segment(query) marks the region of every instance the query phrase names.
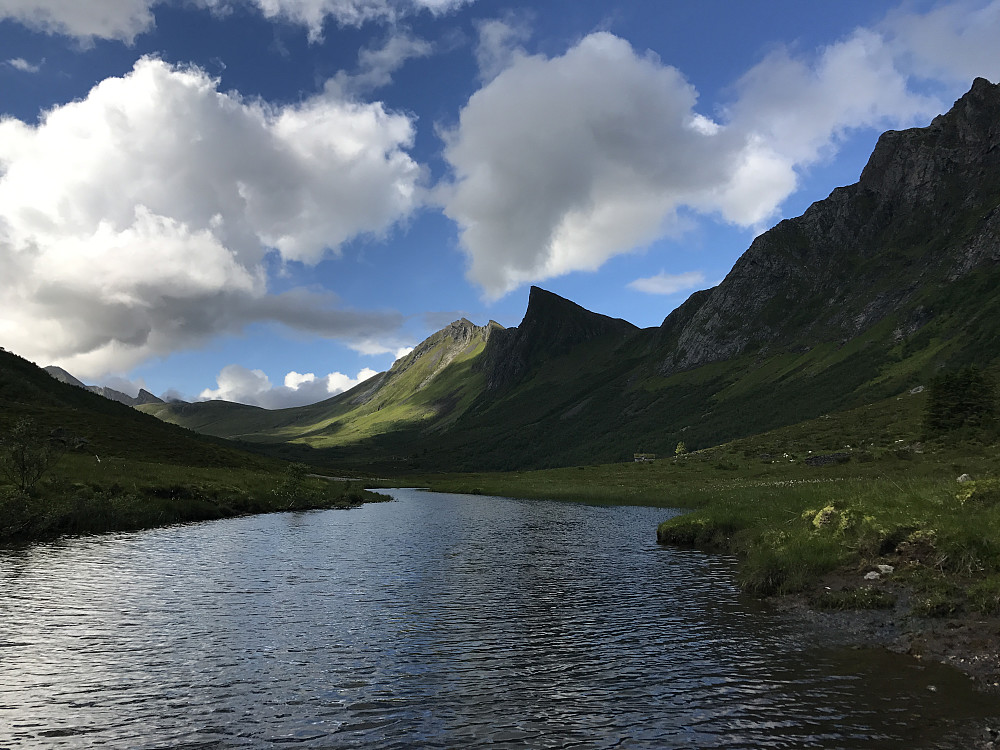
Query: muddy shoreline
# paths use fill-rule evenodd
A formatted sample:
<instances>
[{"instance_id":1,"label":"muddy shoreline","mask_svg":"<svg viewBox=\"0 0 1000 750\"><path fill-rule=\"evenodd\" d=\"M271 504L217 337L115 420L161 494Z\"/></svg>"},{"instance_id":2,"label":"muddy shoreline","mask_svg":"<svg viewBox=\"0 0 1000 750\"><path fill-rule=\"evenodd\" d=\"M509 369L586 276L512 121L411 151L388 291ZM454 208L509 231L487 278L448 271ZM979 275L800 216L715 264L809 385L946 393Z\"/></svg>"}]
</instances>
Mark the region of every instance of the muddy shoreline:
<instances>
[{"instance_id":1,"label":"muddy shoreline","mask_svg":"<svg viewBox=\"0 0 1000 750\"><path fill-rule=\"evenodd\" d=\"M805 625L827 644L861 648L877 647L954 667L967 675L977 691L1000 698L1000 617L965 612L946 617L919 617L912 614L910 608L912 593L906 586L890 581L879 582L878 589L896 596L895 606L886 609L820 610L811 604L824 592L858 584L855 576L849 578L843 574L834 574L819 581L813 590L801 593L769 597L765 601L787 616ZM1000 750L1000 714L995 720L977 722L962 734L963 746L978 750Z\"/></svg>"}]
</instances>

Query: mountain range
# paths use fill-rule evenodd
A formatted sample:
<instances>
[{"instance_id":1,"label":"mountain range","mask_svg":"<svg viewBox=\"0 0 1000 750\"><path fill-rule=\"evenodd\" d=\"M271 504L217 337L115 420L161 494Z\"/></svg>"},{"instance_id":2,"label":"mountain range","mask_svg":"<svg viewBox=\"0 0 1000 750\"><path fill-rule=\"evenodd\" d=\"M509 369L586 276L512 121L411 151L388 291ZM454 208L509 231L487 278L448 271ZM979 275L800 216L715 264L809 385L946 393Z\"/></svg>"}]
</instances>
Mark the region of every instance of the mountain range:
<instances>
[{"instance_id":1,"label":"mountain range","mask_svg":"<svg viewBox=\"0 0 1000 750\"><path fill-rule=\"evenodd\" d=\"M785 220L758 237L717 287L695 293L656 327L644 329L591 311L534 286L523 321L515 328L459 320L428 338L392 368L331 399L307 406L273 411L227 402L137 404L137 409L206 434L243 441L282 456L368 468L441 470L526 468L622 460L638 453L672 454L678 442L702 447L882 399L928 382L939 371L969 364L996 367L1000 350L1000 87L980 77L950 111L924 127L883 133L857 183L836 189L796 218Z\"/></svg>"},{"instance_id":2,"label":"mountain range","mask_svg":"<svg viewBox=\"0 0 1000 750\"><path fill-rule=\"evenodd\" d=\"M57 380L64 383L88 390L111 400L130 406L138 406L143 404L164 403L162 399L144 389L140 389L137 396L133 397L123 392L104 386L86 385L62 368L55 366L48 366L43 368L47 373Z\"/></svg>"}]
</instances>

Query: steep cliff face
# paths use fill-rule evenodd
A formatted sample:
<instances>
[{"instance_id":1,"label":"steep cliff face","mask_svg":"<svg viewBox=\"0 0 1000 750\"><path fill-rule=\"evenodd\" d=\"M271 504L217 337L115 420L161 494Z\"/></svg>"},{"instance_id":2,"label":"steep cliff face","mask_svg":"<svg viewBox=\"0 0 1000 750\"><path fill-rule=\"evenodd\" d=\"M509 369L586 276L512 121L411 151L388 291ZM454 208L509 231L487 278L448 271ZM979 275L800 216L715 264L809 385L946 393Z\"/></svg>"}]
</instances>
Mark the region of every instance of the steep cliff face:
<instances>
[{"instance_id":1,"label":"steep cliff face","mask_svg":"<svg viewBox=\"0 0 1000 750\"><path fill-rule=\"evenodd\" d=\"M813 204L801 217L784 221L757 238L719 286L693 298L666 319L660 331L660 346L668 352L659 369L667 374L751 352L800 351L823 341L846 341L894 314L903 333L917 331L933 314L921 304L929 287L949 283L1000 260L1000 87L980 78L947 114L936 117L928 127L883 133L858 183L834 190L828 198Z\"/></svg>"},{"instance_id":2,"label":"steep cliff face","mask_svg":"<svg viewBox=\"0 0 1000 750\"><path fill-rule=\"evenodd\" d=\"M486 377L486 390L498 390L513 384L532 368L547 358L561 355L581 344L606 335L615 335L623 340L637 332L637 327L626 321L594 313L568 300L533 285L530 290L528 306L521 324L514 328L497 330L490 338L478 368Z\"/></svg>"}]
</instances>

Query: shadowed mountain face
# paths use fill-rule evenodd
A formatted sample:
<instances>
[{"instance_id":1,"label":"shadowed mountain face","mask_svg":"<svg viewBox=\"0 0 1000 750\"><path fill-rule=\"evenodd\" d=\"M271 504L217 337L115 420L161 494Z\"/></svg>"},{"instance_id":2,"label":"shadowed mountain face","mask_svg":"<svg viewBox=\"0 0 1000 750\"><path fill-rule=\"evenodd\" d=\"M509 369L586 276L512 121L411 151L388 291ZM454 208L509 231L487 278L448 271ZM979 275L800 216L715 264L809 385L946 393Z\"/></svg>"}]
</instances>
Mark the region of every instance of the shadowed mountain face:
<instances>
[{"instance_id":1,"label":"shadowed mountain face","mask_svg":"<svg viewBox=\"0 0 1000 750\"><path fill-rule=\"evenodd\" d=\"M520 325L514 328L497 330L492 336L484 352L480 369L486 374L486 390L493 391L507 387L516 382L532 368L551 358L567 353L577 346L604 336L612 336L623 342L638 331L637 327L626 321L591 312L572 302L533 285L530 290L527 311Z\"/></svg>"},{"instance_id":2,"label":"shadowed mountain face","mask_svg":"<svg viewBox=\"0 0 1000 750\"><path fill-rule=\"evenodd\" d=\"M936 314L930 304L936 292L930 285L949 285L977 270L995 268L1000 251L1000 87L980 78L947 115L938 116L929 127L883 133L858 183L834 190L828 198L813 204L801 217L787 220L757 238L719 287L698 295L664 321L660 344L666 351L659 369L666 374L764 349L806 348L822 342L850 340L891 315L897 316L901 337L918 329Z\"/></svg>"},{"instance_id":3,"label":"shadowed mountain face","mask_svg":"<svg viewBox=\"0 0 1000 750\"><path fill-rule=\"evenodd\" d=\"M164 423L88 388L64 371L53 374L53 368L41 368L18 356L0 349L0 437L22 418L30 419L42 434L62 442L72 453L87 457L100 456L187 466L240 468L267 466L260 458L234 449L232 444L208 438Z\"/></svg>"},{"instance_id":4,"label":"shadowed mountain face","mask_svg":"<svg viewBox=\"0 0 1000 750\"><path fill-rule=\"evenodd\" d=\"M634 452L670 453L681 438L693 449L879 399L928 381L938 370L972 363L995 366L1000 348L1000 87L979 78L951 110L925 127L883 134L857 184L836 189L797 218L784 221L757 238L718 287L695 293L657 328L640 330L626 322L595 313L533 286L524 320L515 329L458 321L429 338L386 372L335 398L307 407L270 413L222 403L140 407L164 418L218 435L328 449L330 459L398 468L516 468L626 459Z\"/></svg>"}]
</instances>

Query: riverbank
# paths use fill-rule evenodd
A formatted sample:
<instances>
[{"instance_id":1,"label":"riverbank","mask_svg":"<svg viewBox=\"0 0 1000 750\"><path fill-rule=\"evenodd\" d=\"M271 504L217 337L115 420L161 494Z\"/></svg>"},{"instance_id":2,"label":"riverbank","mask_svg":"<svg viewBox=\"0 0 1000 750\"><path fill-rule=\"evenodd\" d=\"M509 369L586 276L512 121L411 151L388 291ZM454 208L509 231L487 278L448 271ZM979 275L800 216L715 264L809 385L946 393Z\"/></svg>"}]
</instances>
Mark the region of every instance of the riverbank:
<instances>
[{"instance_id":1,"label":"riverbank","mask_svg":"<svg viewBox=\"0 0 1000 750\"><path fill-rule=\"evenodd\" d=\"M1000 667L994 644L1000 640L1000 483L997 479L996 446L973 443L920 443L910 421L883 433L882 442L849 438L843 426L833 425L826 436L815 425L786 430L711 449L648 462L530 472L413 478L437 490L615 504L649 505L687 510L664 519L656 531L659 543L735 554L740 558L739 585L749 595L770 600L793 614L811 618L818 627L832 626L854 636L854 645L877 645L952 664L970 674L986 690L1000 683Z\"/></svg>"},{"instance_id":2,"label":"riverbank","mask_svg":"<svg viewBox=\"0 0 1000 750\"><path fill-rule=\"evenodd\" d=\"M307 475L308 468L300 464L215 468L148 462L111 457L65 455L53 471L28 492L18 492L11 487L0 487L0 544L23 544L69 535L138 530L188 522L211 520L263 513L321 509L351 509L365 503L387 501L389 497L365 490L361 481L331 481Z\"/></svg>"},{"instance_id":3,"label":"riverbank","mask_svg":"<svg viewBox=\"0 0 1000 750\"><path fill-rule=\"evenodd\" d=\"M850 609L832 610L817 605L817 601L833 593L856 588L856 578L852 575L839 572L819 578L809 591L768 597L767 601L779 611L806 624L824 641L860 647L876 646L922 659L947 664L967 674L975 682L976 689L1000 696L1000 655L996 645L1000 640L1000 616L966 611L943 617L918 616L913 613L911 602L920 595L907 585L888 580L867 584L874 590L888 593L895 602L891 606L875 609Z\"/></svg>"}]
</instances>

